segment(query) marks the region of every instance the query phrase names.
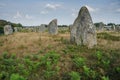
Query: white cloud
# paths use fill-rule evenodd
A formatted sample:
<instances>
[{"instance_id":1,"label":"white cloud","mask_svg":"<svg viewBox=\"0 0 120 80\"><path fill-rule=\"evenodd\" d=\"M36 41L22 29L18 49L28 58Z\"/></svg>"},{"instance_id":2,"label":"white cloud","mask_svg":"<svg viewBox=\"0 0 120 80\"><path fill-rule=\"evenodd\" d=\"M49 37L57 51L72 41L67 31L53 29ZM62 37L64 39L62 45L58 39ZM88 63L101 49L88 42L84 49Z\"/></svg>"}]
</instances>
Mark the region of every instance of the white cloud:
<instances>
[{"instance_id":1,"label":"white cloud","mask_svg":"<svg viewBox=\"0 0 120 80\"><path fill-rule=\"evenodd\" d=\"M15 15L12 17L15 19L24 19L22 18L27 19L32 19L34 17L27 14L23 14L18 11L17 11Z\"/></svg>"},{"instance_id":2,"label":"white cloud","mask_svg":"<svg viewBox=\"0 0 120 80\"><path fill-rule=\"evenodd\" d=\"M27 14L25 16L26 19L32 19L33 17Z\"/></svg>"},{"instance_id":3,"label":"white cloud","mask_svg":"<svg viewBox=\"0 0 120 80\"><path fill-rule=\"evenodd\" d=\"M55 9L61 8L62 5L58 4L48 4L50 3L46 4L45 8L50 9L57 10Z\"/></svg>"},{"instance_id":4,"label":"white cloud","mask_svg":"<svg viewBox=\"0 0 120 80\"><path fill-rule=\"evenodd\" d=\"M95 12L96 10L96 9L91 7L87 5L85 5L88 9L90 12Z\"/></svg>"},{"instance_id":5,"label":"white cloud","mask_svg":"<svg viewBox=\"0 0 120 80\"><path fill-rule=\"evenodd\" d=\"M48 14L48 11L41 11L41 14Z\"/></svg>"},{"instance_id":6,"label":"white cloud","mask_svg":"<svg viewBox=\"0 0 120 80\"><path fill-rule=\"evenodd\" d=\"M72 9L72 15L73 17L77 17L78 14L78 10Z\"/></svg>"},{"instance_id":7,"label":"white cloud","mask_svg":"<svg viewBox=\"0 0 120 80\"><path fill-rule=\"evenodd\" d=\"M71 16L76 17L76 14L74 13L71 14L73 15Z\"/></svg>"},{"instance_id":8,"label":"white cloud","mask_svg":"<svg viewBox=\"0 0 120 80\"><path fill-rule=\"evenodd\" d=\"M17 12L13 17L13 18L17 19L18 18L22 18L22 14L18 11Z\"/></svg>"}]
</instances>

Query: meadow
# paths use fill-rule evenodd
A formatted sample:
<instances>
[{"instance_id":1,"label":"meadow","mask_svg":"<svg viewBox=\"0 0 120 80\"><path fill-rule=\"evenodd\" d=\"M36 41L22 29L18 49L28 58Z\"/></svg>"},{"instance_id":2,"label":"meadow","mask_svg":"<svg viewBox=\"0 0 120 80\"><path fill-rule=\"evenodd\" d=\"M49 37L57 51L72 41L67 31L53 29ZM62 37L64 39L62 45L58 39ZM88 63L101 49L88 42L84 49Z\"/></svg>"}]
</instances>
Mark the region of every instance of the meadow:
<instances>
[{"instance_id":1,"label":"meadow","mask_svg":"<svg viewBox=\"0 0 120 80\"><path fill-rule=\"evenodd\" d=\"M0 80L120 80L120 32L114 32L110 31L102 32L97 32L97 46L91 49L89 49L85 46L78 46L75 44L71 44L70 41L70 35L69 30L59 30L59 34L57 35L51 35L46 32L42 33L34 32L17 32L10 35L0 35Z\"/></svg>"}]
</instances>

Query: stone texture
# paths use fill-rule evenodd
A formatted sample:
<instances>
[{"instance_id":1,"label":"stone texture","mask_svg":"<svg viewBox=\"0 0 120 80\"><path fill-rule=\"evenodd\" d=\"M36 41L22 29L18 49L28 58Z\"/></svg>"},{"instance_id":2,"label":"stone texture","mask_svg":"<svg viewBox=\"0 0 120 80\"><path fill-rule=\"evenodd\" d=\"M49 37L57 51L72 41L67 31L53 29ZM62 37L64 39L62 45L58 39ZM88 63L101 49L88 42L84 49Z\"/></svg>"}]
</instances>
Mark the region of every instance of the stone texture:
<instances>
[{"instance_id":1,"label":"stone texture","mask_svg":"<svg viewBox=\"0 0 120 80\"><path fill-rule=\"evenodd\" d=\"M14 33L13 32L12 26L10 25L5 25L4 28L4 34L7 35Z\"/></svg>"},{"instance_id":2,"label":"stone texture","mask_svg":"<svg viewBox=\"0 0 120 80\"><path fill-rule=\"evenodd\" d=\"M22 32L23 27L22 29L22 27L18 27L18 32Z\"/></svg>"},{"instance_id":3,"label":"stone texture","mask_svg":"<svg viewBox=\"0 0 120 80\"><path fill-rule=\"evenodd\" d=\"M55 19L51 21L48 26L48 30L51 35L56 35L58 32L57 19Z\"/></svg>"},{"instance_id":4,"label":"stone texture","mask_svg":"<svg viewBox=\"0 0 120 80\"><path fill-rule=\"evenodd\" d=\"M99 25L95 28L99 31L103 31L104 29L104 24L105 23L101 22L97 24Z\"/></svg>"},{"instance_id":5,"label":"stone texture","mask_svg":"<svg viewBox=\"0 0 120 80\"><path fill-rule=\"evenodd\" d=\"M113 31L117 30L116 29L116 26L114 24L112 27Z\"/></svg>"},{"instance_id":6,"label":"stone texture","mask_svg":"<svg viewBox=\"0 0 120 80\"><path fill-rule=\"evenodd\" d=\"M34 32L37 32L38 28L37 30L37 27L34 27Z\"/></svg>"},{"instance_id":7,"label":"stone texture","mask_svg":"<svg viewBox=\"0 0 120 80\"><path fill-rule=\"evenodd\" d=\"M18 28L16 27L14 27L14 32L18 32Z\"/></svg>"},{"instance_id":8,"label":"stone texture","mask_svg":"<svg viewBox=\"0 0 120 80\"><path fill-rule=\"evenodd\" d=\"M78 16L74 22L72 27L71 30L70 35L71 33L70 40L72 43L76 43L78 45L85 45L89 48L91 48L95 45L97 44L96 37L95 27L93 23L90 15L88 10L84 5L80 10L79 14L78 15Z\"/></svg>"},{"instance_id":9,"label":"stone texture","mask_svg":"<svg viewBox=\"0 0 120 80\"><path fill-rule=\"evenodd\" d=\"M115 29L115 31L120 32L120 26L118 24Z\"/></svg>"},{"instance_id":10,"label":"stone texture","mask_svg":"<svg viewBox=\"0 0 120 80\"><path fill-rule=\"evenodd\" d=\"M43 32L47 29L46 28L45 24L41 24L39 27L39 32Z\"/></svg>"},{"instance_id":11,"label":"stone texture","mask_svg":"<svg viewBox=\"0 0 120 80\"><path fill-rule=\"evenodd\" d=\"M76 26L71 25L70 28L70 41L71 43L75 43L76 33Z\"/></svg>"}]
</instances>

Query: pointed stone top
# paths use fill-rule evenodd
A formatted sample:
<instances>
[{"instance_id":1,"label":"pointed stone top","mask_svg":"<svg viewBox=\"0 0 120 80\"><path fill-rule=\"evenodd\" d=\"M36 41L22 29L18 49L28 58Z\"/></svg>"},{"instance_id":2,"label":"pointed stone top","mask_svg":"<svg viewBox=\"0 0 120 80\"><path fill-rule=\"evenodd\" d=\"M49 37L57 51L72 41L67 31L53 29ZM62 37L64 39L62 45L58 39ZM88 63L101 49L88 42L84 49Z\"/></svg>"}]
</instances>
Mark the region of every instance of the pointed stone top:
<instances>
[{"instance_id":1,"label":"pointed stone top","mask_svg":"<svg viewBox=\"0 0 120 80\"><path fill-rule=\"evenodd\" d=\"M86 6L82 6L81 9L86 10L84 9L88 10Z\"/></svg>"},{"instance_id":2,"label":"pointed stone top","mask_svg":"<svg viewBox=\"0 0 120 80\"><path fill-rule=\"evenodd\" d=\"M57 22L57 19L53 19L52 22L55 21L53 22Z\"/></svg>"},{"instance_id":3,"label":"pointed stone top","mask_svg":"<svg viewBox=\"0 0 120 80\"><path fill-rule=\"evenodd\" d=\"M49 23L48 27L49 33L53 35L56 35L58 32L57 19L54 19Z\"/></svg>"},{"instance_id":4,"label":"pointed stone top","mask_svg":"<svg viewBox=\"0 0 120 80\"><path fill-rule=\"evenodd\" d=\"M86 13L90 14L89 13L89 11L87 7L85 6L81 7L81 8L79 12L79 14Z\"/></svg>"},{"instance_id":5,"label":"pointed stone top","mask_svg":"<svg viewBox=\"0 0 120 80\"><path fill-rule=\"evenodd\" d=\"M57 19L53 19L49 24L49 25L55 23L57 26Z\"/></svg>"},{"instance_id":6,"label":"pointed stone top","mask_svg":"<svg viewBox=\"0 0 120 80\"><path fill-rule=\"evenodd\" d=\"M88 8L85 6L84 6L80 9L77 19L78 19L83 22L83 21L87 23L88 22L92 22L92 21Z\"/></svg>"}]
</instances>

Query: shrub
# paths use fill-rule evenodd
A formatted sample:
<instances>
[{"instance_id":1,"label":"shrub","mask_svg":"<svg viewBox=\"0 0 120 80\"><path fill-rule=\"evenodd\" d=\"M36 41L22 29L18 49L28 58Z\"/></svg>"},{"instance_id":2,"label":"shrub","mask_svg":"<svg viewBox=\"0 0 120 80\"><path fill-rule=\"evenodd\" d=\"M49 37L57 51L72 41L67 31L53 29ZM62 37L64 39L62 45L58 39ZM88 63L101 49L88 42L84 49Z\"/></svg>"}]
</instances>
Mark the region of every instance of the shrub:
<instances>
[{"instance_id":1,"label":"shrub","mask_svg":"<svg viewBox=\"0 0 120 80\"><path fill-rule=\"evenodd\" d=\"M27 80L22 76L21 76L18 74L13 74L10 76L10 80Z\"/></svg>"},{"instance_id":2,"label":"shrub","mask_svg":"<svg viewBox=\"0 0 120 80\"><path fill-rule=\"evenodd\" d=\"M83 65L83 70L84 78L87 80L89 79L96 80L98 76L98 73L85 65L84 67Z\"/></svg>"},{"instance_id":3,"label":"shrub","mask_svg":"<svg viewBox=\"0 0 120 80\"><path fill-rule=\"evenodd\" d=\"M103 53L99 51L98 50L95 54L95 55L97 59L97 65L98 65L104 68L105 69L107 69L109 67L110 63L110 59L105 55L103 55Z\"/></svg>"},{"instance_id":4,"label":"shrub","mask_svg":"<svg viewBox=\"0 0 120 80\"><path fill-rule=\"evenodd\" d=\"M91 70L89 67L85 66L83 66L83 68L85 75L90 76Z\"/></svg>"},{"instance_id":5,"label":"shrub","mask_svg":"<svg viewBox=\"0 0 120 80\"><path fill-rule=\"evenodd\" d=\"M42 57L41 58L41 68L44 68L42 70L45 78L47 79L53 76L54 75L56 75L59 70L59 66L58 68L57 64L60 57L57 53L56 55L56 52L52 51L46 54Z\"/></svg>"},{"instance_id":6,"label":"shrub","mask_svg":"<svg viewBox=\"0 0 120 80\"><path fill-rule=\"evenodd\" d=\"M81 77L78 72L76 72L72 71L72 73L71 71L69 75L71 76L71 80L82 80L80 79Z\"/></svg>"},{"instance_id":7,"label":"shrub","mask_svg":"<svg viewBox=\"0 0 120 80\"><path fill-rule=\"evenodd\" d=\"M104 76L100 79L105 80L109 80L109 77L106 77Z\"/></svg>"},{"instance_id":8,"label":"shrub","mask_svg":"<svg viewBox=\"0 0 120 80\"><path fill-rule=\"evenodd\" d=\"M101 60L103 56L103 54L99 51L98 50L95 54L95 55L97 59L97 60Z\"/></svg>"},{"instance_id":9,"label":"shrub","mask_svg":"<svg viewBox=\"0 0 120 80\"><path fill-rule=\"evenodd\" d=\"M75 57L73 60L74 65L79 68L80 67L84 66L85 64L85 59L80 57Z\"/></svg>"}]
</instances>

